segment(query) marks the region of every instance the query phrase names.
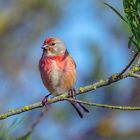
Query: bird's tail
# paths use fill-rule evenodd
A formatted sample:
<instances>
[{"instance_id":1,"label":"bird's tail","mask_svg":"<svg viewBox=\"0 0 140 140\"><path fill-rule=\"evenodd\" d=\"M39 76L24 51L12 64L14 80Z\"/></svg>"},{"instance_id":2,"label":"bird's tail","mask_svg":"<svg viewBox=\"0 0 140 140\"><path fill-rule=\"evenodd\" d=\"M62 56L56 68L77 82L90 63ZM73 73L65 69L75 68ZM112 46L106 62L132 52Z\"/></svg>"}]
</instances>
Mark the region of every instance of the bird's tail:
<instances>
[{"instance_id":1,"label":"bird's tail","mask_svg":"<svg viewBox=\"0 0 140 140\"><path fill-rule=\"evenodd\" d=\"M83 119L83 113L80 108L81 107L82 108L84 112L89 112L89 111L85 106L80 103L76 103L70 102L77 112L81 119L82 117Z\"/></svg>"}]
</instances>

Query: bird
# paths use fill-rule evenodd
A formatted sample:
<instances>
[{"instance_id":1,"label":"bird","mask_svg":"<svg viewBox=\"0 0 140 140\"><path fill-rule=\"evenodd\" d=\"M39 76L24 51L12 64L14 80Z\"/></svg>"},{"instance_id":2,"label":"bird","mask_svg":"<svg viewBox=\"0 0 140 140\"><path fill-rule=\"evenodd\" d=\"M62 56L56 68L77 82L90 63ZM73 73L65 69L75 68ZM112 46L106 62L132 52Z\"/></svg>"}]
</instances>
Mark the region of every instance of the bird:
<instances>
[{"instance_id":1,"label":"bird","mask_svg":"<svg viewBox=\"0 0 140 140\"><path fill-rule=\"evenodd\" d=\"M62 40L58 38L54 37L48 37L44 42L42 46L40 47L44 50L43 51L40 61L39 59L39 69L41 77L42 80L44 85L48 90L51 93L43 98L42 103L43 105L47 104L47 99L49 95L51 95L56 96L61 95L67 92L69 93L72 98L73 98L75 91L74 86L76 82L76 65L73 59L69 53ZM85 106L80 103L74 102L70 102L77 112L82 119L83 117L83 111L85 112L89 112L89 111Z\"/></svg>"}]
</instances>

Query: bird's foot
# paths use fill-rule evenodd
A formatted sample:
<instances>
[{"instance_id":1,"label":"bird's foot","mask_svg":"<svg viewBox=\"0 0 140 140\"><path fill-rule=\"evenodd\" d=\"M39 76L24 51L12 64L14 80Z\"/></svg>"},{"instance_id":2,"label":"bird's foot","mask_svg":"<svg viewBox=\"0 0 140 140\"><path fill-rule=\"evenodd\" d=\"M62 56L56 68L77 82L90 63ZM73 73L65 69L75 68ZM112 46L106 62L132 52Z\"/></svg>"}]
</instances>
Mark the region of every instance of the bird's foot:
<instances>
[{"instance_id":1,"label":"bird's foot","mask_svg":"<svg viewBox=\"0 0 140 140\"><path fill-rule=\"evenodd\" d=\"M71 88L68 92L69 97L75 98L74 97L74 95L76 91L73 87L72 90Z\"/></svg>"},{"instance_id":2,"label":"bird's foot","mask_svg":"<svg viewBox=\"0 0 140 140\"><path fill-rule=\"evenodd\" d=\"M43 106L47 106L48 104L48 98L51 94L51 93L47 95L43 98L42 103Z\"/></svg>"},{"instance_id":3,"label":"bird's foot","mask_svg":"<svg viewBox=\"0 0 140 140\"><path fill-rule=\"evenodd\" d=\"M70 95L68 96L74 99L76 99L76 97L74 97L74 95L76 92L77 91L73 88L71 89L70 89L68 94ZM79 106L86 112L89 112L89 110L82 104L78 102ZM74 103L74 102L73 101L73 103Z\"/></svg>"}]
</instances>

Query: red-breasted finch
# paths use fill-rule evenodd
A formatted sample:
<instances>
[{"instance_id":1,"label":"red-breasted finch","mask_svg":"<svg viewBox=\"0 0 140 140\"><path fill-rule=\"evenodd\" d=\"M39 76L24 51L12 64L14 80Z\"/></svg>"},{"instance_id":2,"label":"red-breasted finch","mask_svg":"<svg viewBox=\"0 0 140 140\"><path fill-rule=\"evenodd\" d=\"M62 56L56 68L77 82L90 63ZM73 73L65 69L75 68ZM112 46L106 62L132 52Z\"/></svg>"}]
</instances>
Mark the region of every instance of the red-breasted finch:
<instances>
[{"instance_id":1,"label":"red-breasted finch","mask_svg":"<svg viewBox=\"0 0 140 140\"><path fill-rule=\"evenodd\" d=\"M71 92L72 93L74 92L74 88L73 88L76 81L76 66L74 61L68 52L64 44L61 40L57 38L51 37L52 38L47 38L44 42L42 47L43 51L42 57L41 58L39 62L39 67L42 80L44 85L52 95L57 96L67 92ZM81 111L80 111L78 107L82 107L84 111L89 112L84 106L80 104L75 102L71 102L71 103L78 113L81 118L83 117L83 115Z\"/></svg>"}]
</instances>

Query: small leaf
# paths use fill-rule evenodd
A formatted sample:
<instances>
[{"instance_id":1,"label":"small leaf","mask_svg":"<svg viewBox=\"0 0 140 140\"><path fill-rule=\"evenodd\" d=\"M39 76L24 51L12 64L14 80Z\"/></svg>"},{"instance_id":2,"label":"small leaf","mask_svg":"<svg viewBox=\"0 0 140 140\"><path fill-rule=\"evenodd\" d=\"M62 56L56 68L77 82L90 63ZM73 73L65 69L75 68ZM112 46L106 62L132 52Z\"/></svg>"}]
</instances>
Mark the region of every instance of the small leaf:
<instances>
[{"instance_id":1,"label":"small leaf","mask_svg":"<svg viewBox=\"0 0 140 140\"><path fill-rule=\"evenodd\" d=\"M132 39L133 44L138 48L139 48L139 45Z\"/></svg>"},{"instance_id":2,"label":"small leaf","mask_svg":"<svg viewBox=\"0 0 140 140\"><path fill-rule=\"evenodd\" d=\"M132 35L133 36L129 37L128 47L130 50L132 42L134 36Z\"/></svg>"},{"instance_id":3,"label":"small leaf","mask_svg":"<svg viewBox=\"0 0 140 140\"><path fill-rule=\"evenodd\" d=\"M110 5L106 3L104 3L104 4L113 10L123 21L127 23L127 21L115 8Z\"/></svg>"}]
</instances>

